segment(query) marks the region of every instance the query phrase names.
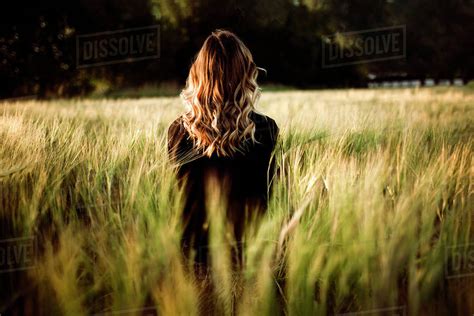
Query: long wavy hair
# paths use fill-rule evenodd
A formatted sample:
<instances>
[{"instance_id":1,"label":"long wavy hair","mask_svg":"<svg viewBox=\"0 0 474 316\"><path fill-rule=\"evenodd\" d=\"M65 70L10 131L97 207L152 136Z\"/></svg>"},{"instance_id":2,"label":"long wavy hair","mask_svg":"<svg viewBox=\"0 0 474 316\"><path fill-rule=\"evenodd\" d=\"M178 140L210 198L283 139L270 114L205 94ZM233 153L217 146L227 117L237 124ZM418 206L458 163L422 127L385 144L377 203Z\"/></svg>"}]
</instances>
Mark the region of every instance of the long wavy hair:
<instances>
[{"instance_id":1,"label":"long wavy hair","mask_svg":"<svg viewBox=\"0 0 474 316\"><path fill-rule=\"evenodd\" d=\"M181 95L188 112L183 114L183 125L193 140L194 145L203 155L211 157L215 152L219 156L232 156L237 152L242 152L243 144L249 140L256 142L255 135L255 124L250 118L251 111L255 111L255 105L260 95L260 90L257 84L258 69L255 64L251 53L241 40L233 33L225 30L215 30L205 41L190 69L189 75Z\"/></svg>"}]
</instances>

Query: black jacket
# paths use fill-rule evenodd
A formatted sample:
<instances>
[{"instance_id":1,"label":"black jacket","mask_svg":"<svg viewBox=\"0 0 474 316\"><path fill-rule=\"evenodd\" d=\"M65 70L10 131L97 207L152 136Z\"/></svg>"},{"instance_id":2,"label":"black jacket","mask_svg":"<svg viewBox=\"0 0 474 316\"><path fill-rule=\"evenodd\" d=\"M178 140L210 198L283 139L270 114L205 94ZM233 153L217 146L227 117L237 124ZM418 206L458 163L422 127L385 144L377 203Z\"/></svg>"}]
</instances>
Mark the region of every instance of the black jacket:
<instances>
[{"instance_id":1,"label":"black jacket","mask_svg":"<svg viewBox=\"0 0 474 316\"><path fill-rule=\"evenodd\" d=\"M185 198L183 214L184 227L183 244L189 246L192 239L194 248L203 247L207 244L206 213L206 202L205 189L212 177L213 181L225 195L227 202L227 218L233 223L235 236L239 242L245 222L249 215L260 213L266 209L275 167L274 161L271 157L278 137L279 129L274 120L266 116L253 112L250 117L256 125L255 137L258 143L249 142L245 143L245 153L237 153L232 157L219 157L215 154L210 157L200 155L193 146L193 142L183 125L181 117L175 120L168 129L168 150L169 158L176 168L178 183L185 188Z\"/></svg>"}]
</instances>

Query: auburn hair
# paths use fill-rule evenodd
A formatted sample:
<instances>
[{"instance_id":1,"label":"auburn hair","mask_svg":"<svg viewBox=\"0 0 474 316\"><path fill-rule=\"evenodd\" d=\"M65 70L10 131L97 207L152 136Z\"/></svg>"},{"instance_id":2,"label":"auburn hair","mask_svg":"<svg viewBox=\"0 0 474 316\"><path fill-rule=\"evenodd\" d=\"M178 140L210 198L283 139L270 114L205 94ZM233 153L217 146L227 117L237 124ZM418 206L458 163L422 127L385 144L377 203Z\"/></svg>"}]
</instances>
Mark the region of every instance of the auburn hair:
<instances>
[{"instance_id":1,"label":"auburn hair","mask_svg":"<svg viewBox=\"0 0 474 316\"><path fill-rule=\"evenodd\" d=\"M191 66L185 87L180 95L188 111L182 115L183 125L193 140L195 147L205 155L210 157L215 153L219 156L231 156L242 149L242 145L248 140L255 142L255 123L249 118L260 95L260 89L257 84L258 69L255 64L251 53L241 40L233 33L225 30L215 30L205 41Z\"/></svg>"}]
</instances>

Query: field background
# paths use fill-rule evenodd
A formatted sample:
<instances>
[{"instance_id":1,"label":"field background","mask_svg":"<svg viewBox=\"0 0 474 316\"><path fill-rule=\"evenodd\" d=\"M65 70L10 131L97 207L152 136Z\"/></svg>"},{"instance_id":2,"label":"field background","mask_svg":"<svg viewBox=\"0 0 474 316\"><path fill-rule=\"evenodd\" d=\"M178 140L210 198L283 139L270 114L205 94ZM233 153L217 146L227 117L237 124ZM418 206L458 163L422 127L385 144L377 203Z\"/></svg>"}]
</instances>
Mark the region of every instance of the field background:
<instances>
[{"instance_id":1,"label":"field background","mask_svg":"<svg viewBox=\"0 0 474 316\"><path fill-rule=\"evenodd\" d=\"M398 309L410 315L456 314L465 315L474 313L473 277L447 278L460 272L449 264L457 249L473 242L473 198L474 90L467 88L423 88L419 89L381 89L264 92L257 108L277 121L281 133L275 156L279 170L268 212L260 226L250 229L246 243L246 265L242 274L237 276L230 271L226 254L225 227L219 220L217 205L211 224L214 273L205 281L194 278L179 253L180 224L179 215L180 197L166 153L166 132L168 125L184 110L178 97L127 99L87 99L44 101L5 101L0 104L0 211L2 239L33 236L38 243L34 269L1 274L0 311L6 315L33 312L38 315L86 315L100 313L145 314L155 307L161 315L194 314L211 303L219 314L270 315L277 313L293 315L328 314ZM291 228L284 226L293 217Z\"/></svg>"}]
</instances>

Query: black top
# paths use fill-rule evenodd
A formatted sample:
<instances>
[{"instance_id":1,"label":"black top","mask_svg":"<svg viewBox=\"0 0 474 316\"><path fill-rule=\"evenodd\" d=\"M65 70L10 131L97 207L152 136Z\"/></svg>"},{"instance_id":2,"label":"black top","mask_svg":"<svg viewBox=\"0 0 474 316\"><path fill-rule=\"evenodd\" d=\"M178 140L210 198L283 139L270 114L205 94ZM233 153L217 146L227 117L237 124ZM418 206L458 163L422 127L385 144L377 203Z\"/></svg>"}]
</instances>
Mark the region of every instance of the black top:
<instances>
[{"instance_id":1,"label":"black top","mask_svg":"<svg viewBox=\"0 0 474 316\"><path fill-rule=\"evenodd\" d=\"M274 120L264 115L252 111L250 118L256 124L255 137L258 143L254 143L250 140L246 141L243 153L238 152L232 157L218 157L215 153L210 157L199 154L193 145L193 141L184 127L181 117L175 120L168 129L168 152L171 162L176 166L178 180L181 186L184 185L186 198L183 211L185 226L184 239L189 238L193 235L198 235L206 220L205 199L205 188L212 175L216 175L215 179L221 190L225 190L228 201L227 214L229 219L233 221L235 232L239 237L243 226L244 214L266 209L275 166L271 157L280 130Z\"/></svg>"}]
</instances>

